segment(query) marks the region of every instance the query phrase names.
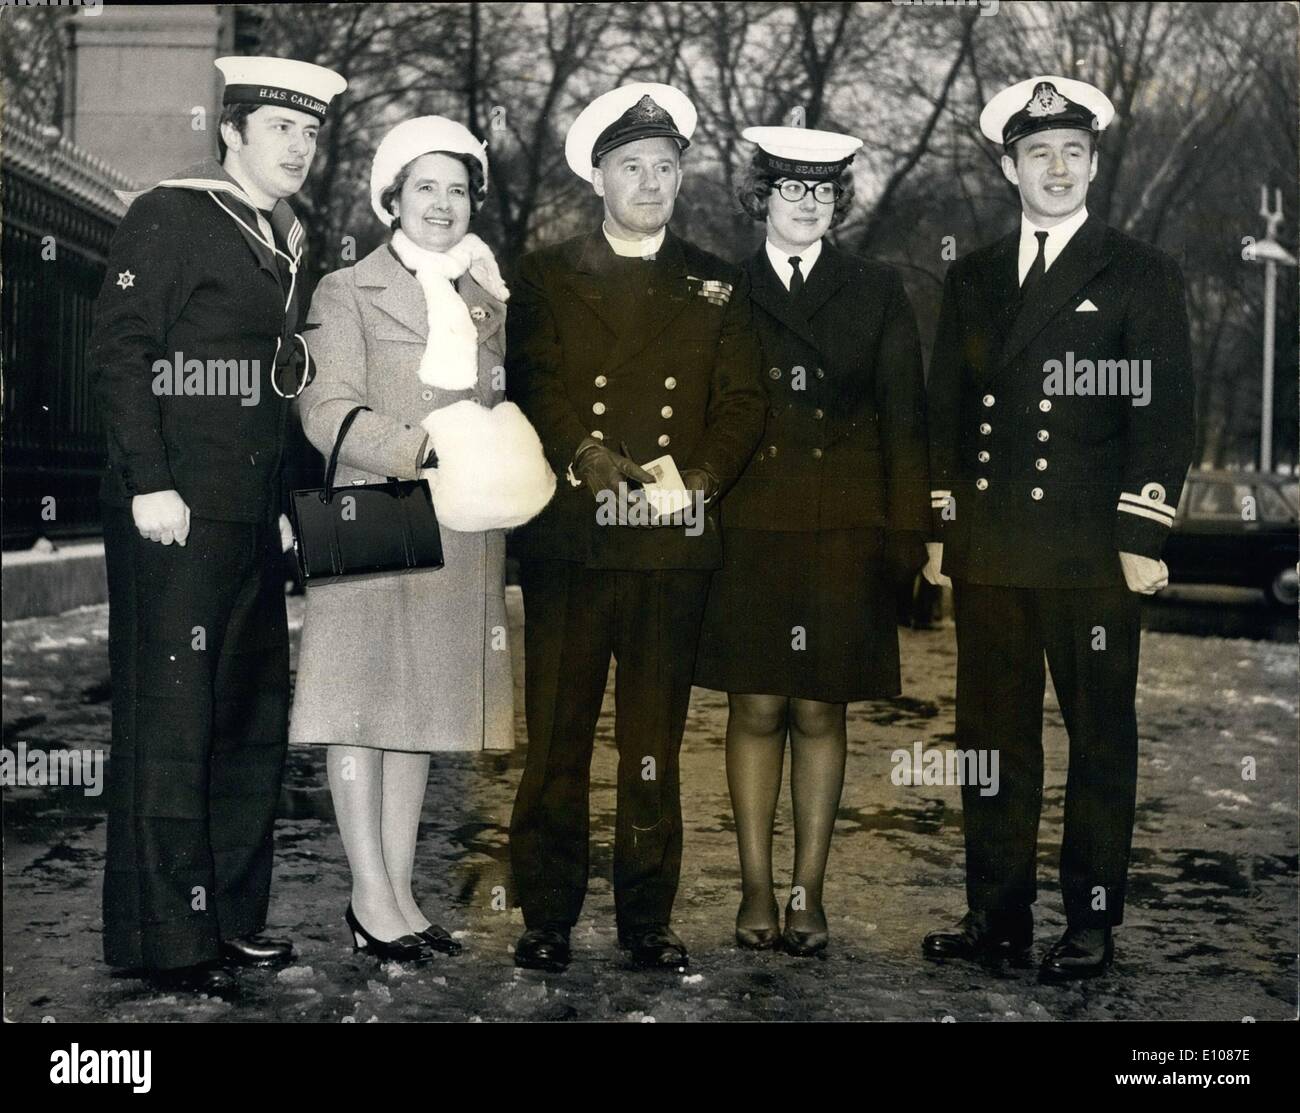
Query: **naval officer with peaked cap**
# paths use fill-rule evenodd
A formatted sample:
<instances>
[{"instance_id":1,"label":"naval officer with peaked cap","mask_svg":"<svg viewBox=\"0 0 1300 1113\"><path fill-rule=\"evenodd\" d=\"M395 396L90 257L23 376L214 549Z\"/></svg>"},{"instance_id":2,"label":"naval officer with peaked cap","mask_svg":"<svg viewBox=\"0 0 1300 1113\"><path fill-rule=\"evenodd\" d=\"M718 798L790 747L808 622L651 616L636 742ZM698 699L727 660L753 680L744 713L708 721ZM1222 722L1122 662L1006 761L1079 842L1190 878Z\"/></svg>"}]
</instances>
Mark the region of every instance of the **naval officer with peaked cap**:
<instances>
[{"instance_id":1,"label":"naval officer with peaked cap","mask_svg":"<svg viewBox=\"0 0 1300 1113\"><path fill-rule=\"evenodd\" d=\"M104 955L109 966L143 969L152 979L181 988L210 988L222 978L213 963L263 964L284 961L293 953L288 941L264 937L274 848L272 833L287 739L288 650L279 523L280 471L289 402L310 373L306 341L298 333L305 233L286 200L305 182L328 104L348 83L332 70L291 59L229 56L215 61L226 80L219 134L221 160L207 159L136 195L113 238L89 353L110 444L102 491L110 613L113 732L104 906ZM205 372L219 366L246 368L234 393L230 379ZM196 370L192 382L154 369L171 362Z\"/></svg>"},{"instance_id":2,"label":"naval officer with peaked cap","mask_svg":"<svg viewBox=\"0 0 1300 1113\"><path fill-rule=\"evenodd\" d=\"M565 149L569 165L603 200L603 226L524 258L507 327L507 390L534 424L556 474L569 476L543 514L518 532L526 617L526 700L529 746L510 831L514 880L527 927L514 956L519 965L561 970L569 961L569 934L584 901L589 861L588 781L594 734L611 656L617 660L615 739L620 758L613 877L619 941L639 965L677 969L687 964L686 948L668 926L679 877L682 834L677 766L708 579L722 557L716 506L749 459L763 427L765 405L751 330L747 284L741 270L681 239L667 227L682 180L681 158L697 121L692 102L671 86L638 82L607 92L587 106L569 129ZM670 455L694 497L701 525L600 524L599 502L651 477L639 465Z\"/></svg>"},{"instance_id":3,"label":"naval officer with peaked cap","mask_svg":"<svg viewBox=\"0 0 1300 1113\"><path fill-rule=\"evenodd\" d=\"M968 913L956 930L933 932L923 942L926 956L969 958L1029 951L1036 886L1036 849L1043 788L1042 720L1046 657L1066 726L1070 750L1059 873L1068 928L1041 963L1043 981L1064 981L1101 975L1113 961L1112 929L1122 922L1136 797L1137 751L1136 694L1140 599L1168 583L1160 557L1194 450L1194 390L1183 278L1173 258L1106 225L1086 209L1088 187L1098 170L1098 138L1115 114L1105 94L1086 82L1045 74L998 92L980 115L982 133L1003 148L1001 171L1019 192L1022 214L1018 231L955 262L947 275L928 384L934 541L926 578L952 577L958 642L957 740L959 749L999 752L1000 788L986 797L977 785L963 785Z\"/></svg>"}]
</instances>

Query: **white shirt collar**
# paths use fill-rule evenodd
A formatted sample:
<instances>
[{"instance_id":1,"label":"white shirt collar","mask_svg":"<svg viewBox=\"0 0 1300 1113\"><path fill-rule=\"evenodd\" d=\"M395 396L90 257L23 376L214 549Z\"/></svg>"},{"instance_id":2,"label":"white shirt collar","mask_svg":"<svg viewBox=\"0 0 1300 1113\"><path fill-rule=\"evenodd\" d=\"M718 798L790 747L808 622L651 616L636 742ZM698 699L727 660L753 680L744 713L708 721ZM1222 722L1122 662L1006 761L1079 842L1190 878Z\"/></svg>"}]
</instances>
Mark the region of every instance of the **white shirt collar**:
<instances>
[{"instance_id":1,"label":"white shirt collar","mask_svg":"<svg viewBox=\"0 0 1300 1113\"><path fill-rule=\"evenodd\" d=\"M666 226L662 228L653 236L634 241L618 238L611 235L607 227L602 221L602 233L616 255L623 257L644 258L657 254L664 241L666 233Z\"/></svg>"},{"instance_id":2,"label":"white shirt collar","mask_svg":"<svg viewBox=\"0 0 1300 1113\"><path fill-rule=\"evenodd\" d=\"M1045 270L1050 268L1055 260L1081 226L1087 221L1088 213L1085 205L1068 220L1047 229L1037 226L1022 212L1018 262L1018 279L1022 285L1037 254L1036 232L1044 231L1048 233L1044 249L1044 260Z\"/></svg>"},{"instance_id":3,"label":"white shirt collar","mask_svg":"<svg viewBox=\"0 0 1300 1113\"><path fill-rule=\"evenodd\" d=\"M777 275L788 291L793 275L793 266L790 262L790 257L784 251L775 247L770 240L765 240L765 246L767 255ZM797 256L800 260L800 270L806 281L822 250L822 241L820 237L815 243L799 251Z\"/></svg>"}]
</instances>

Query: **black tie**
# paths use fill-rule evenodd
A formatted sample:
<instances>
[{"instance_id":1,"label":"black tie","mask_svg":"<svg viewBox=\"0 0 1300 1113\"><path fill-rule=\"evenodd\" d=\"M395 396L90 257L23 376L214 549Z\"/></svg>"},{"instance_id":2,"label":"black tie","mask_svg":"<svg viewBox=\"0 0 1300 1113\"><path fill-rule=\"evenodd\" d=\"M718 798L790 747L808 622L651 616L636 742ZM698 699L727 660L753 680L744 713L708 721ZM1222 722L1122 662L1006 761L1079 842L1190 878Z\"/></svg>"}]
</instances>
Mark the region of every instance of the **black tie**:
<instances>
[{"instance_id":1,"label":"black tie","mask_svg":"<svg viewBox=\"0 0 1300 1113\"><path fill-rule=\"evenodd\" d=\"M789 257L789 261L792 267L792 274L789 289L791 297L797 296L804 286L804 277L800 270L801 257L797 256Z\"/></svg>"},{"instance_id":2,"label":"black tie","mask_svg":"<svg viewBox=\"0 0 1300 1113\"><path fill-rule=\"evenodd\" d=\"M1037 253L1021 287L1021 303L1026 304L1034 292L1041 283L1045 272L1045 245L1048 235L1047 231L1036 231L1034 234L1038 243Z\"/></svg>"}]
</instances>

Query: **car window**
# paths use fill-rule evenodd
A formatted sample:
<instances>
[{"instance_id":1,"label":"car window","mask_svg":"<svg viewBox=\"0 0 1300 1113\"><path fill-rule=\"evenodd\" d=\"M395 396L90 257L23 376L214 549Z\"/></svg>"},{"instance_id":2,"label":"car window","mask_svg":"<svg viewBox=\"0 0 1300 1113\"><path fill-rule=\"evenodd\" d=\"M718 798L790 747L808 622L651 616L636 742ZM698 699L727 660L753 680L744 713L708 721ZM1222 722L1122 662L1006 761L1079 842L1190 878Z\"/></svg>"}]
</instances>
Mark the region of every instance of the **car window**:
<instances>
[{"instance_id":1,"label":"car window","mask_svg":"<svg viewBox=\"0 0 1300 1113\"><path fill-rule=\"evenodd\" d=\"M1292 520L1295 516L1295 512L1282 496L1277 488L1267 484L1260 484L1257 488L1257 511L1258 519L1262 521L1275 521L1286 522Z\"/></svg>"},{"instance_id":2,"label":"car window","mask_svg":"<svg viewBox=\"0 0 1300 1113\"><path fill-rule=\"evenodd\" d=\"M1242 508L1245 498L1253 494L1250 484L1221 481L1198 481L1193 483L1189 500L1188 513L1190 518L1223 520L1229 518L1241 520Z\"/></svg>"}]
</instances>

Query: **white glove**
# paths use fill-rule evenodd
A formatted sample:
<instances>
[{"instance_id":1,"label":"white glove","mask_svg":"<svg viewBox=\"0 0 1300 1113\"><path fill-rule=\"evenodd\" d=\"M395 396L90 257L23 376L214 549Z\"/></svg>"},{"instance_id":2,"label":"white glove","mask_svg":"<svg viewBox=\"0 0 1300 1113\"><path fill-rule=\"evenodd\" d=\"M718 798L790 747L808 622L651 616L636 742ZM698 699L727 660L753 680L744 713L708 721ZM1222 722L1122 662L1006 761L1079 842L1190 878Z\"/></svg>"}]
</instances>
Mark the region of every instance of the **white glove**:
<instances>
[{"instance_id":1,"label":"white glove","mask_svg":"<svg viewBox=\"0 0 1300 1113\"><path fill-rule=\"evenodd\" d=\"M927 562L922 570L922 574L926 581L934 586L945 587L952 587L951 578L941 572L943 547L942 542L925 542L928 557Z\"/></svg>"},{"instance_id":2,"label":"white glove","mask_svg":"<svg viewBox=\"0 0 1300 1113\"><path fill-rule=\"evenodd\" d=\"M294 537L290 520L286 514L281 513L279 517L279 527L282 552L287 552L293 547Z\"/></svg>"},{"instance_id":3,"label":"white glove","mask_svg":"<svg viewBox=\"0 0 1300 1113\"><path fill-rule=\"evenodd\" d=\"M132 497L133 522L143 538L170 546L174 541L181 546L185 546L190 530L191 510L175 489L169 489Z\"/></svg>"},{"instance_id":4,"label":"white glove","mask_svg":"<svg viewBox=\"0 0 1300 1113\"><path fill-rule=\"evenodd\" d=\"M1153 594L1168 585L1168 568L1163 561L1127 552L1120 552L1119 557L1124 577L1129 590L1143 594Z\"/></svg>"}]
</instances>

